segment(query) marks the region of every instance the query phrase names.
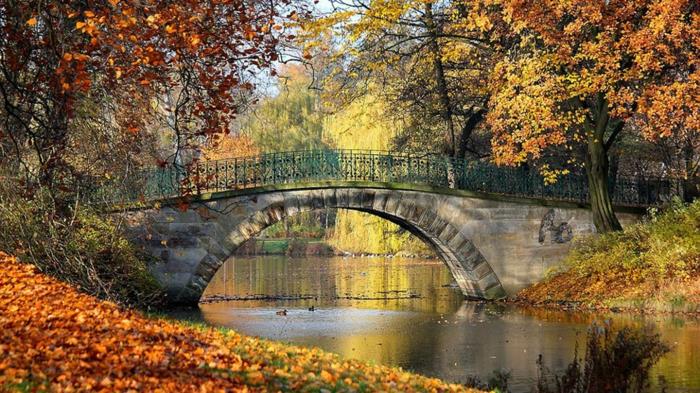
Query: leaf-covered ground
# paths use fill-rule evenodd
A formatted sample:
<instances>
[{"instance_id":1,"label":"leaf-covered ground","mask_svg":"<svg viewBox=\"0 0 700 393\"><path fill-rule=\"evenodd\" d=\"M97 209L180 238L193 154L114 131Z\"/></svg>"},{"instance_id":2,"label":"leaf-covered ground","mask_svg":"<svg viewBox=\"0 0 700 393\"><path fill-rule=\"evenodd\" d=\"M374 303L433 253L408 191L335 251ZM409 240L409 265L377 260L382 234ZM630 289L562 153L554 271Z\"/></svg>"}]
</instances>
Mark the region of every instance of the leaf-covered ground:
<instances>
[{"instance_id":1,"label":"leaf-covered ground","mask_svg":"<svg viewBox=\"0 0 700 393\"><path fill-rule=\"evenodd\" d=\"M148 318L137 312L121 308L79 292L70 286L40 273L32 266L19 263L12 257L0 253L0 384L0 391L146 391L150 392L287 391L393 391L466 392L470 389L384 366L377 366L353 360L345 360L317 349L309 349L249 338L233 332L190 327L165 320Z\"/></svg>"}]
</instances>

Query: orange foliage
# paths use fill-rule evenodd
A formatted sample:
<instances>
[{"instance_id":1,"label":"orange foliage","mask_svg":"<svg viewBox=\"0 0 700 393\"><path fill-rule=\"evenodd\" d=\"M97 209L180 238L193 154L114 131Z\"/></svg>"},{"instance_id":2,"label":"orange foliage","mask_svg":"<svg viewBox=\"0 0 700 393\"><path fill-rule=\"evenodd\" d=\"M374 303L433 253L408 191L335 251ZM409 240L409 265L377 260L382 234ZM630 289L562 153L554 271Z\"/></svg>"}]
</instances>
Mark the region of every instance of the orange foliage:
<instances>
[{"instance_id":1,"label":"orange foliage","mask_svg":"<svg viewBox=\"0 0 700 393\"><path fill-rule=\"evenodd\" d=\"M514 300L528 305L557 306L572 304L576 304L586 308L642 308L650 310L667 311L672 308L674 299L682 299L691 309L700 303L700 276L687 279L671 278L659 280L642 279L627 271L612 270L604 273L592 273L584 276L570 271L559 273L554 276L532 286L524 289L517 294Z\"/></svg>"},{"instance_id":2,"label":"orange foliage","mask_svg":"<svg viewBox=\"0 0 700 393\"><path fill-rule=\"evenodd\" d=\"M491 112L488 119L495 135L493 145L496 161L512 165L543 156L548 146L556 146L565 152L587 138L582 132L583 127L598 120L597 102L609 107L611 118L631 124L648 139L697 133L700 129L700 6L698 0L644 0L634 1L570 0L485 0L499 11L491 14L493 19L509 25L513 34L518 36L519 49L506 56L496 67Z\"/></svg>"},{"instance_id":3,"label":"orange foliage","mask_svg":"<svg viewBox=\"0 0 700 393\"><path fill-rule=\"evenodd\" d=\"M242 134L235 135L224 135L218 140L212 141L209 147L205 148L203 152L203 158L206 160L215 160L239 157L248 157L260 154L260 150L249 136Z\"/></svg>"},{"instance_id":4,"label":"orange foliage","mask_svg":"<svg viewBox=\"0 0 700 393\"><path fill-rule=\"evenodd\" d=\"M357 391L361 382L372 390L403 392L418 391L441 392L445 391L464 392L468 389L383 366L372 366L356 361L345 361L316 349L307 349L250 338L231 332L223 333L214 329L198 329L163 320L149 319L136 312L122 309L114 304L95 299L38 272L32 266L18 263L14 258L0 252L0 264L4 267L0 279L0 390L11 390L22 382L35 390L68 391L147 391L152 392L269 391L317 391L324 389L335 391Z\"/></svg>"},{"instance_id":5,"label":"orange foliage","mask_svg":"<svg viewBox=\"0 0 700 393\"><path fill-rule=\"evenodd\" d=\"M140 0L52 1L27 0L18 2L0 0L0 13L4 20L0 35L3 53L0 57L2 97L9 112L0 115L9 119L0 137L0 145L20 145L30 138L48 179L52 173L50 168L63 168L62 156L71 121L81 116L79 103L103 98L115 112L114 116L104 115L106 122L127 134L134 134L153 126L154 116L166 116L168 120L158 120L159 129L170 129L178 135L178 148L198 148L201 137L226 133L239 108L241 94L254 88L248 76L270 68L278 58L277 44L293 37L290 30L282 27L289 22L288 15L292 9L304 10L287 0L253 2L242 0L208 1L181 0L173 1ZM24 152L14 151L18 158Z\"/></svg>"}]
</instances>

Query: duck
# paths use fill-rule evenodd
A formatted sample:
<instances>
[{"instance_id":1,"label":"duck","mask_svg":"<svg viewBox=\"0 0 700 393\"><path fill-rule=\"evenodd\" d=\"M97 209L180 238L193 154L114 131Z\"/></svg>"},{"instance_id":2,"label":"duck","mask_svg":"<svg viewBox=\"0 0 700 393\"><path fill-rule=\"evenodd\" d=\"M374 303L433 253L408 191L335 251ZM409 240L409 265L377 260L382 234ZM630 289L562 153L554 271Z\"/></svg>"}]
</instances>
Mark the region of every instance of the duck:
<instances>
[{"instance_id":1,"label":"duck","mask_svg":"<svg viewBox=\"0 0 700 393\"><path fill-rule=\"evenodd\" d=\"M276 315L286 316L287 314L287 310L285 309L283 310L278 311L277 310Z\"/></svg>"},{"instance_id":2,"label":"duck","mask_svg":"<svg viewBox=\"0 0 700 393\"><path fill-rule=\"evenodd\" d=\"M312 305L309 309L308 307L308 311L313 311L311 312L315 311L315 306Z\"/></svg>"}]
</instances>

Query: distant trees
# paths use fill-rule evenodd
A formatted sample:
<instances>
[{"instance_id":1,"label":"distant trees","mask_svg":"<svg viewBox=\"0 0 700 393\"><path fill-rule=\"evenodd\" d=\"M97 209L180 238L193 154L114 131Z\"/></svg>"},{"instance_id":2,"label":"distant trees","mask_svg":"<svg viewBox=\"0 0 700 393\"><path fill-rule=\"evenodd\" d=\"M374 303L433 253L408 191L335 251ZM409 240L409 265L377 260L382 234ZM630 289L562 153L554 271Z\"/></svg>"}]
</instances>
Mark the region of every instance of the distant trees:
<instances>
[{"instance_id":1,"label":"distant trees","mask_svg":"<svg viewBox=\"0 0 700 393\"><path fill-rule=\"evenodd\" d=\"M240 123L241 132L249 136L260 150L266 152L316 149L324 146L323 124L325 115L323 110L319 92L310 88L311 79L300 65L281 66L277 94L263 100L242 117Z\"/></svg>"},{"instance_id":2,"label":"distant trees","mask_svg":"<svg viewBox=\"0 0 700 393\"><path fill-rule=\"evenodd\" d=\"M483 155L484 151L475 148L473 137L484 116L488 97L485 81L491 65L491 52L481 32L463 22L471 16L469 7L456 7L449 2L401 1L389 1L373 2L332 0L335 11L307 23L305 32L310 39L305 41L308 52L319 54L329 50L332 54L325 57L327 69L320 73L331 101L343 105L368 93L384 99L388 104L388 114L405 125L396 140L398 147L411 149L418 146L458 157ZM338 43L329 43L328 34L340 37Z\"/></svg>"}]
</instances>

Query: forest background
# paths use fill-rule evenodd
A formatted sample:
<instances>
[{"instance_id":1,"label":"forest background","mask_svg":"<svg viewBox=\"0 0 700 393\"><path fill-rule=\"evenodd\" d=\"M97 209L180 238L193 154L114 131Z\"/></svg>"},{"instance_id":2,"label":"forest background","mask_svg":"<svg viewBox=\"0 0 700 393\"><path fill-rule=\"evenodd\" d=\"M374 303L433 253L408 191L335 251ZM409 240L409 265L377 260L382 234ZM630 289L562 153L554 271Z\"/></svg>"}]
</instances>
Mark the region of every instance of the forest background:
<instances>
[{"instance_id":1,"label":"forest background","mask_svg":"<svg viewBox=\"0 0 700 393\"><path fill-rule=\"evenodd\" d=\"M204 150L205 159L217 159L252 156L265 152L276 152L318 149L339 149L385 151L392 150L400 128L388 118L385 112L385 103L369 94L339 109L326 102L321 90L313 88L313 80L307 68L302 65L281 66L280 75L271 93L235 123L235 131L219 140L215 147ZM322 240L336 251L357 254L389 254L430 255L430 251L424 243L399 226L379 217L356 211L340 209L306 212L286 219L264 230L259 238Z\"/></svg>"}]
</instances>

